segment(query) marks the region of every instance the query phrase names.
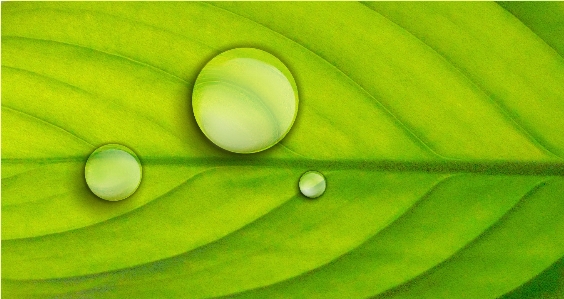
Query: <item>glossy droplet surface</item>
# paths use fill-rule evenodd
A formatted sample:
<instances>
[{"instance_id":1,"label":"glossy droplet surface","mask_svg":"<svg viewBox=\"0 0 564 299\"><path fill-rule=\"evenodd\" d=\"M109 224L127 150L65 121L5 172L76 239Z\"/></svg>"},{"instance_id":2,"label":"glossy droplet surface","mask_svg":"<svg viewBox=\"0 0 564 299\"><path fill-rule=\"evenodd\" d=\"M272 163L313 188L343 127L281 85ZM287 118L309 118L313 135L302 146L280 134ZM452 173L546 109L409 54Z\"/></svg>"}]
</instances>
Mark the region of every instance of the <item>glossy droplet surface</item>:
<instances>
[{"instance_id":1,"label":"glossy droplet surface","mask_svg":"<svg viewBox=\"0 0 564 299\"><path fill-rule=\"evenodd\" d=\"M301 193L305 196L309 198L316 198L320 196L325 192L326 186L326 181L324 176L320 173L316 171L308 171L302 175L299 181L299 188Z\"/></svg>"},{"instance_id":2,"label":"glossy droplet surface","mask_svg":"<svg viewBox=\"0 0 564 299\"><path fill-rule=\"evenodd\" d=\"M287 67L276 57L262 50L251 48L238 48L223 52L209 61L199 74L194 86L192 97L193 112L198 125L203 132L214 144L228 151L239 153L251 153L264 150L276 144L288 133L296 117L298 109L298 96L296 83Z\"/></svg>"},{"instance_id":3,"label":"glossy droplet surface","mask_svg":"<svg viewBox=\"0 0 564 299\"><path fill-rule=\"evenodd\" d=\"M118 201L127 198L135 192L140 184L142 176L142 167L140 161L133 151L126 147L118 144L109 144L100 147L93 152L89 157L85 166L85 177L87 185L94 194L103 199L110 201Z\"/></svg>"}]
</instances>

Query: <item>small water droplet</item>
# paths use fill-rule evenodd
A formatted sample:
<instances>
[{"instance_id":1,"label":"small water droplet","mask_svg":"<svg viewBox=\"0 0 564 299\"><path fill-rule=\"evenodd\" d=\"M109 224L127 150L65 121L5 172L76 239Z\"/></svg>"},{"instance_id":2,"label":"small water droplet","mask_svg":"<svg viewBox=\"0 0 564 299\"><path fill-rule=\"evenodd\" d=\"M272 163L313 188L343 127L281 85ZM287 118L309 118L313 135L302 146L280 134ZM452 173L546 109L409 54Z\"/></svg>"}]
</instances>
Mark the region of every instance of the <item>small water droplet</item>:
<instances>
[{"instance_id":1,"label":"small water droplet","mask_svg":"<svg viewBox=\"0 0 564 299\"><path fill-rule=\"evenodd\" d=\"M297 87L292 75L286 66L276 57L262 50L251 48L237 48L221 53L208 62L199 74L194 86L192 97L192 105L195 118L201 130L214 144L228 151L239 153L252 153L261 151L271 147L283 139L290 129L296 117L298 108L298 98Z\"/></svg>"},{"instance_id":2,"label":"small water droplet","mask_svg":"<svg viewBox=\"0 0 564 299\"><path fill-rule=\"evenodd\" d=\"M87 185L94 194L103 199L110 201L118 201L127 198L135 192L140 184L142 176L142 168L141 163L136 154L127 147L117 144L107 144L96 149L89 157L85 166L85 177Z\"/></svg>"},{"instance_id":3,"label":"small water droplet","mask_svg":"<svg viewBox=\"0 0 564 299\"><path fill-rule=\"evenodd\" d=\"M326 186L326 181L324 176L320 172L314 171L306 171L301 177L299 181L299 186L300 192L304 195L309 198L316 198L321 196L325 192Z\"/></svg>"}]
</instances>

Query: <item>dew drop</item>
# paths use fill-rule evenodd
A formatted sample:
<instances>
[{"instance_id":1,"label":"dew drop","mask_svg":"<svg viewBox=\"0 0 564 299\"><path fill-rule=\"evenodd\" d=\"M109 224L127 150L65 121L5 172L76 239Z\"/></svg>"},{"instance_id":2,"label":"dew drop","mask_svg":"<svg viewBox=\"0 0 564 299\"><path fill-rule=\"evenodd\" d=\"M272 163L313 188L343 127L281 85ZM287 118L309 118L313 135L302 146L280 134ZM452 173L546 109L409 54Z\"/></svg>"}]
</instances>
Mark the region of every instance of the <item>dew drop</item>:
<instances>
[{"instance_id":1,"label":"dew drop","mask_svg":"<svg viewBox=\"0 0 564 299\"><path fill-rule=\"evenodd\" d=\"M301 177L299 181L299 188L301 193L305 196L309 198L316 198L321 196L325 192L326 186L326 181L324 176L320 172L314 171L306 171Z\"/></svg>"},{"instance_id":2,"label":"dew drop","mask_svg":"<svg viewBox=\"0 0 564 299\"><path fill-rule=\"evenodd\" d=\"M286 66L276 57L262 50L251 48L236 48L219 54L206 64L199 74L195 83L192 95L192 104L194 116L202 132L216 145L226 150L237 153L252 153L261 151L271 147L283 139L290 129L296 117L298 108L298 98L297 87L292 75Z\"/></svg>"},{"instance_id":3,"label":"dew drop","mask_svg":"<svg viewBox=\"0 0 564 299\"><path fill-rule=\"evenodd\" d=\"M124 146L117 144L107 144L96 149L89 157L85 166L85 177L87 185L93 193L104 200L113 201L118 201L127 198L135 192L140 184L142 176L142 167L140 161L134 152Z\"/></svg>"}]
</instances>

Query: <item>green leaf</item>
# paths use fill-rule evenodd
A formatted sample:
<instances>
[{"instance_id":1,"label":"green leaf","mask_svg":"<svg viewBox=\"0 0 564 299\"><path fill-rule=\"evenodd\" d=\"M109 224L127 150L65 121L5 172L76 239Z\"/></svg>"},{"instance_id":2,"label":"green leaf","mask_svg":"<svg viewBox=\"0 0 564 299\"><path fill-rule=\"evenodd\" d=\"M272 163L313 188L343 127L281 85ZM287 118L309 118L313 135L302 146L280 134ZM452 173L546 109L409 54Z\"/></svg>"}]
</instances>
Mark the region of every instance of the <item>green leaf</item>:
<instances>
[{"instance_id":1,"label":"green leaf","mask_svg":"<svg viewBox=\"0 0 564 299\"><path fill-rule=\"evenodd\" d=\"M539 298L564 296L561 261L564 256L564 80L563 35L553 33L563 28L564 10L561 3L344 3L36 2L2 2L2 296L6 298L208 298L213 297L272 298ZM255 47L272 53L288 66L298 85L300 100L298 116L290 133L277 146L253 155L238 155L218 149L199 130L191 110L191 89L199 71L214 55L235 47ZM105 202L91 193L84 181L84 162L94 149L108 143L123 144L136 152L143 164L143 181L134 195L120 202ZM312 201L298 192L299 176L307 170L321 171L327 180L326 194Z\"/></svg>"}]
</instances>

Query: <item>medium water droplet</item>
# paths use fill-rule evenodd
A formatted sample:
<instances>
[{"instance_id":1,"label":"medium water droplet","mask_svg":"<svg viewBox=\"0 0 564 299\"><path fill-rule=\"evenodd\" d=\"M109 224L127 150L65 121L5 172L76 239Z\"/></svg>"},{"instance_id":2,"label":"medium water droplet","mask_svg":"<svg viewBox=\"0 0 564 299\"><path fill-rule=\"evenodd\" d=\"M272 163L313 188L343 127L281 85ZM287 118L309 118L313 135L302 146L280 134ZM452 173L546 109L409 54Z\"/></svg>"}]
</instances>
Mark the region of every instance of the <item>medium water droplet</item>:
<instances>
[{"instance_id":1,"label":"medium water droplet","mask_svg":"<svg viewBox=\"0 0 564 299\"><path fill-rule=\"evenodd\" d=\"M209 61L199 74L194 86L192 97L193 112L198 125L203 132L214 144L228 151L239 153L252 153L264 150L278 143L289 131L296 117L298 108L298 98L297 87L292 75L286 66L276 57L264 51L252 48L238 48L223 52Z\"/></svg>"},{"instance_id":2,"label":"medium water droplet","mask_svg":"<svg viewBox=\"0 0 564 299\"><path fill-rule=\"evenodd\" d=\"M316 171L308 171L302 175L299 181L299 186L300 192L304 195L309 198L316 198L320 196L325 192L326 186L326 181L324 176L320 173Z\"/></svg>"},{"instance_id":3,"label":"medium water droplet","mask_svg":"<svg viewBox=\"0 0 564 299\"><path fill-rule=\"evenodd\" d=\"M141 181L142 175L142 167L140 161L134 152L124 146L117 144L107 144L96 149L89 157L85 166L85 177L87 185L94 194L103 199L110 201L118 201L126 198L133 194L137 189Z\"/></svg>"}]
</instances>

